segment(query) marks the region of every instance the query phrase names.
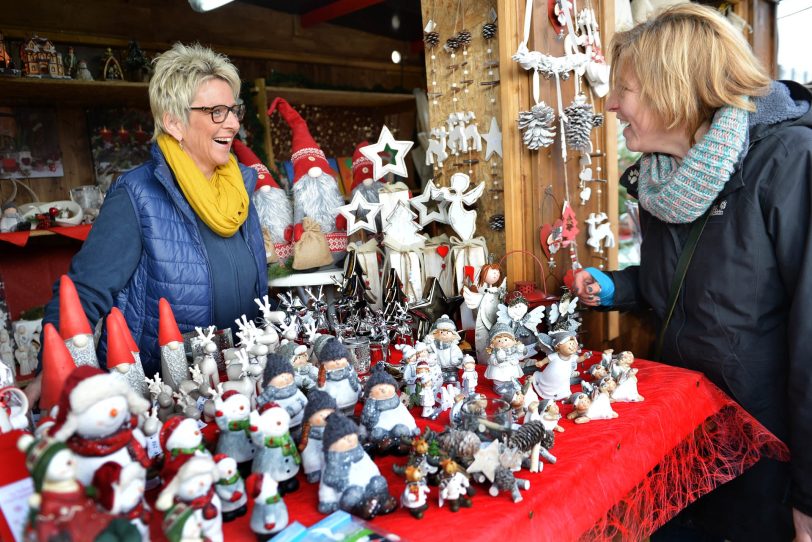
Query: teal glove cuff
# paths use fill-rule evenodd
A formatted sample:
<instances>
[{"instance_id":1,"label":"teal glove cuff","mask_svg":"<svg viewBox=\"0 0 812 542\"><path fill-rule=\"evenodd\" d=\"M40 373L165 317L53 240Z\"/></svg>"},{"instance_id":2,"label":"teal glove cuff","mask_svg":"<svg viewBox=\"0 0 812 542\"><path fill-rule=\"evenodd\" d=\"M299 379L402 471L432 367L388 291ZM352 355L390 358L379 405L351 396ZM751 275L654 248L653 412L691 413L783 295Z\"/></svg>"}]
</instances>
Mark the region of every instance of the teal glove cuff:
<instances>
[{"instance_id":1,"label":"teal glove cuff","mask_svg":"<svg viewBox=\"0 0 812 542\"><path fill-rule=\"evenodd\" d=\"M594 267L590 267L585 269L594 279L600 287L599 297L601 306L612 306L615 292L615 287L614 283L610 277L602 271Z\"/></svg>"}]
</instances>

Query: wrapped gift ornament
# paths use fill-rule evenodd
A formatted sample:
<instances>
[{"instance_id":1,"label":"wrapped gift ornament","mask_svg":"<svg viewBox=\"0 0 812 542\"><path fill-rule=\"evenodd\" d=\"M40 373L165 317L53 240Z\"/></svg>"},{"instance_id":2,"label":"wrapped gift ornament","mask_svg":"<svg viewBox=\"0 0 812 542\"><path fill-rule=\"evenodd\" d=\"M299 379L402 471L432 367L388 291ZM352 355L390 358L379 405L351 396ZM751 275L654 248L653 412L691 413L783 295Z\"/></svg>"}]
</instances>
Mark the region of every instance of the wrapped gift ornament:
<instances>
[{"instance_id":1,"label":"wrapped gift ornament","mask_svg":"<svg viewBox=\"0 0 812 542\"><path fill-rule=\"evenodd\" d=\"M483 237L478 237L465 241L455 236L451 236L449 240L451 247L451 256L453 264L454 286L452 293L457 293L461 292L467 278L473 282L472 271L480 268L488 263L488 251L486 239Z\"/></svg>"},{"instance_id":2,"label":"wrapped gift ornament","mask_svg":"<svg viewBox=\"0 0 812 542\"><path fill-rule=\"evenodd\" d=\"M394 183L389 183L381 185L378 189L379 201L382 205L380 212L380 216L384 222L384 230L385 228L385 222L394 210L398 202L402 202L408 206L411 195L408 186L402 182L399 181Z\"/></svg>"}]
</instances>

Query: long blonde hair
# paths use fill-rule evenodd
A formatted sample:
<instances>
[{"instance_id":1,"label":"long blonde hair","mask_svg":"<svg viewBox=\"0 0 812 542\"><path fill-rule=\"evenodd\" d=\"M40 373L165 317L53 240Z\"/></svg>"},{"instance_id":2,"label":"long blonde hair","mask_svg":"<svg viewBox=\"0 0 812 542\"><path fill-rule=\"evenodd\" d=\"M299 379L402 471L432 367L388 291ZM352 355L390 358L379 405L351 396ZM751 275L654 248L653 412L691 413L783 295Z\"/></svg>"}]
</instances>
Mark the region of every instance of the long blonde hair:
<instances>
[{"instance_id":1,"label":"long blonde hair","mask_svg":"<svg viewBox=\"0 0 812 542\"><path fill-rule=\"evenodd\" d=\"M647 104L668 130L682 126L691 137L705 121L710 120L716 110L728 105L754 112L755 107L748 97L765 95L769 90L770 78L741 33L717 11L709 7L688 3L666 9L650 20L642 23L627 31L616 33L610 47L613 87L617 88L623 76L634 75L639 81L641 102Z\"/></svg>"}]
</instances>

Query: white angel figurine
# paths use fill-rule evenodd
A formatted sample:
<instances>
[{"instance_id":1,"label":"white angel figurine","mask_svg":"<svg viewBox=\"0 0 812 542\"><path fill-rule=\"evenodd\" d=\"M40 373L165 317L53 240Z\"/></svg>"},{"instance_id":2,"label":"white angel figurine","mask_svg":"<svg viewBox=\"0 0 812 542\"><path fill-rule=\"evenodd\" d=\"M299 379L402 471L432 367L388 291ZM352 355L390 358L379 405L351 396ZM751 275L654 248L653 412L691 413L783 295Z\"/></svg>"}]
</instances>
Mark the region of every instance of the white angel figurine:
<instances>
[{"instance_id":1,"label":"white angel figurine","mask_svg":"<svg viewBox=\"0 0 812 542\"><path fill-rule=\"evenodd\" d=\"M489 344L489 338L490 330L497 319L497 310L506 288L506 279L499 264L486 264L481 268L476 289L472 290L467 286L463 287L463 294L467 308L477 310L475 328L475 344L478 363L486 364L489 356L486 351Z\"/></svg>"},{"instance_id":2,"label":"white angel figurine","mask_svg":"<svg viewBox=\"0 0 812 542\"><path fill-rule=\"evenodd\" d=\"M460 237L462 241L470 241L475 233L477 212L472 210L466 210L462 203L471 207L482 195L486 184L482 181L477 187L467 192L470 182L469 175L462 173L456 173L451 176L450 187L442 187L434 190L432 195L435 199L439 194L444 200L449 202L448 216L449 224Z\"/></svg>"},{"instance_id":3,"label":"white angel figurine","mask_svg":"<svg viewBox=\"0 0 812 542\"><path fill-rule=\"evenodd\" d=\"M528 312L528 301L516 290L507 296L504 304L499 304L497 310L497 321L510 326L515 336L527 349L522 359L532 358L536 353L537 329L543 318L545 307L540 306Z\"/></svg>"}]
</instances>

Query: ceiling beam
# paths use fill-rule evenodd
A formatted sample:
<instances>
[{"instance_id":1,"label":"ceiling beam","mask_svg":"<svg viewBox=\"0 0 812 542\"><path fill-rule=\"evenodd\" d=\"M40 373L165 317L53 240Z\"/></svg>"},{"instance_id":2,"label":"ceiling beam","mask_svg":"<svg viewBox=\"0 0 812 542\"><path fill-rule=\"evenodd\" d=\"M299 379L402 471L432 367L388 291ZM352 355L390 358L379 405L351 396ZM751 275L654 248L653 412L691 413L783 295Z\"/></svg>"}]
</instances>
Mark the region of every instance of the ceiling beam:
<instances>
[{"instance_id":1,"label":"ceiling beam","mask_svg":"<svg viewBox=\"0 0 812 542\"><path fill-rule=\"evenodd\" d=\"M311 27L361 10L384 2L384 0L337 0L326 5L308 12L301 15L301 24L303 28Z\"/></svg>"}]
</instances>

